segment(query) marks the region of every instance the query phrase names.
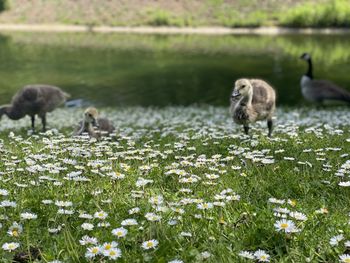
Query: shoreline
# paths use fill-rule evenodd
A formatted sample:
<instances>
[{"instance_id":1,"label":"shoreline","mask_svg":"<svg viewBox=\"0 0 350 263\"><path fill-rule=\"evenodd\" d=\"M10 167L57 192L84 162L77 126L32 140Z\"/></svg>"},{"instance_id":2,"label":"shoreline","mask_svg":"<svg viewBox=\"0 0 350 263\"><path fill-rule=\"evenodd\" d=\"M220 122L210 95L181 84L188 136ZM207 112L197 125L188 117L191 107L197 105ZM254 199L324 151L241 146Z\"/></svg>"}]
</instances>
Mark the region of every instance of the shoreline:
<instances>
[{"instance_id":1,"label":"shoreline","mask_svg":"<svg viewBox=\"0 0 350 263\"><path fill-rule=\"evenodd\" d=\"M13 32L17 31L22 32L82 32L105 33L122 33L145 34L192 34L215 35L238 35L245 34L268 35L293 34L303 34L307 35L314 34L332 35L337 34L350 34L350 28L296 28L274 27L241 28L213 27L156 27L144 26L136 27L100 26L78 25L41 24L0 24L0 32Z\"/></svg>"}]
</instances>

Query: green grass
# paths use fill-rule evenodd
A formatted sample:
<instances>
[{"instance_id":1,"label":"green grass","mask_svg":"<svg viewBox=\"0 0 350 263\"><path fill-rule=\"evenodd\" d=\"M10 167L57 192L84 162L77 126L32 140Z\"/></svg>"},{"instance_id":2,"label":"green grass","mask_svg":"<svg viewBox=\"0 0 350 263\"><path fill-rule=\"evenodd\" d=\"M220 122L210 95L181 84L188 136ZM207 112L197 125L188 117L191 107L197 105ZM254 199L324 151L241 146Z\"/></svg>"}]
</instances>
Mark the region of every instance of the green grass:
<instances>
[{"instance_id":1,"label":"green grass","mask_svg":"<svg viewBox=\"0 0 350 263\"><path fill-rule=\"evenodd\" d=\"M306 262L308 257L311 262L337 262L339 256L347 251L343 243L350 238L348 210L350 204L349 189L337 185L341 181L348 181L349 169L344 164L349 160L348 149L350 134L346 108L323 110L317 111L309 108L297 109L282 109L276 114L278 119L273 138L267 139L265 123L255 124L250 137L242 135L241 127L233 125L225 108L205 107L169 107L162 109L132 107L101 110L101 115L109 117L117 128L117 134L106 140L94 141L70 138L72 126L80 117L82 110L58 110L49 116L49 125L60 130L32 136L25 134L30 120L25 119L15 122L3 118L1 122L1 140L0 189L8 190L8 196L0 196L0 201L7 200L16 201L17 207L0 207L1 213L0 246L7 242L17 242L21 245L14 252L0 251L1 262L10 262L13 255L32 246L40 248L44 262L58 259L64 262L85 262L84 257L87 247L80 244L79 240L85 235L97 238L99 243L117 241L122 254L120 262L168 262L176 258L188 262L248 262L238 255L243 250L254 251L261 249L270 255L272 262ZM286 214L300 229L299 233L287 234L277 231L273 225L279 219L274 213L274 208L282 207L305 214L307 221L299 221ZM110 233L128 218L135 218L139 226L127 226L128 232L125 237L118 239ZM70 201L73 205L62 208L75 211L72 215L58 214L57 201ZM15 220L23 226L23 230L17 238L6 233ZM84 219L78 216L83 213L92 215L100 210L109 214L105 219ZM157 239L160 243L155 249L145 250L141 248L142 241ZM79 171L89 182L67 180L67 175ZM342 232L345 239L335 246L329 244L330 238ZM26 220L20 219L20 213L29 211L36 214L38 219ZM145 217L146 213L154 213L162 217L159 222L148 221ZM140 177L154 181L141 187L135 186ZM165 200L157 206L149 200L159 195ZM215 204L213 208L202 210L197 206L204 203ZM81 225L88 222L95 226L91 231L83 230ZM284 204L280 205L269 202L271 197L284 200ZM50 234L47 229L61 227L57 234ZM128 211L136 206L141 212L130 215ZM182 179L197 178L197 182L185 183ZM335 176L342 165L344 177ZM100 222L110 223L108 227L97 227ZM44 205L41 200L53 200L53 204ZM319 208L328 208L328 213L318 213ZM121 173L126 177L118 179L112 177ZM102 262L102 256L98 256L93 262ZM169 220L177 220L175 225L168 225ZM263 164L267 160L275 160L270 164ZM218 195L228 189L233 192ZM192 234L184 237L183 232ZM209 253L209 259L202 258Z\"/></svg>"},{"instance_id":2,"label":"green grass","mask_svg":"<svg viewBox=\"0 0 350 263\"><path fill-rule=\"evenodd\" d=\"M301 5L287 12L281 19L281 24L286 26L301 27L350 27L350 2L345 0L332 0L325 3L317 5L313 4L307 4Z\"/></svg>"},{"instance_id":3,"label":"green grass","mask_svg":"<svg viewBox=\"0 0 350 263\"><path fill-rule=\"evenodd\" d=\"M150 9L145 12L147 17L148 17L146 22L144 22L148 25L155 26L175 26L177 27L192 26L194 25L190 15L181 17L177 16L166 10L158 9Z\"/></svg>"},{"instance_id":4,"label":"green grass","mask_svg":"<svg viewBox=\"0 0 350 263\"><path fill-rule=\"evenodd\" d=\"M24 0L11 0L10 9L7 1L3 1L3 9L8 9L0 14L0 22L5 23L52 24L72 24L96 26L102 25L117 26L138 26L142 25L157 26L170 26L181 27L190 26L194 27L203 26L248 27L271 26L306 27L349 27L350 5L347 0L310 0L280 1L268 0L264 1L252 0L247 1L235 0L226 1L214 0L197 1L193 0L165 1L125 1L91 0L88 4L83 0L70 1L66 0L54 1L34 0L29 2Z\"/></svg>"}]
</instances>

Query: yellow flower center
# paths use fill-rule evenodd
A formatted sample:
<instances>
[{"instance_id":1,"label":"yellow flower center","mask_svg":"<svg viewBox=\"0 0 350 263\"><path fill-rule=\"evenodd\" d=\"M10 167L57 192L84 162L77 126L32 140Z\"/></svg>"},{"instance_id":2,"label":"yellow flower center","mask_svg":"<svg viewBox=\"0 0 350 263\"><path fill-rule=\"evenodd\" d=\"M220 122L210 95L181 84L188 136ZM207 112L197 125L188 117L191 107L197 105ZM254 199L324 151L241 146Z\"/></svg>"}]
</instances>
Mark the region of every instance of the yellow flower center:
<instances>
[{"instance_id":1,"label":"yellow flower center","mask_svg":"<svg viewBox=\"0 0 350 263\"><path fill-rule=\"evenodd\" d=\"M348 263L350 263L350 258L346 258L346 260L345 258L343 262Z\"/></svg>"},{"instance_id":2,"label":"yellow flower center","mask_svg":"<svg viewBox=\"0 0 350 263\"><path fill-rule=\"evenodd\" d=\"M295 205L296 207L296 201L295 200L291 200L290 204L294 207Z\"/></svg>"},{"instance_id":3,"label":"yellow flower center","mask_svg":"<svg viewBox=\"0 0 350 263\"><path fill-rule=\"evenodd\" d=\"M110 244L106 244L108 245L105 245L105 249L107 250L111 249L112 246Z\"/></svg>"},{"instance_id":4,"label":"yellow flower center","mask_svg":"<svg viewBox=\"0 0 350 263\"><path fill-rule=\"evenodd\" d=\"M13 244L9 244L9 246L7 246L11 249L14 249L15 247L15 245Z\"/></svg>"},{"instance_id":5,"label":"yellow flower center","mask_svg":"<svg viewBox=\"0 0 350 263\"><path fill-rule=\"evenodd\" d=\"M116 255L116 253L113 249L112 251L110 251L109 255L112 256Z\"/></svg>"},{"instance_id":6,"label":"yellow flower center","mask_svg":"<svg viewBox=\"0 0 350 263\"><path fill-rule=\"evenodd\" d=\"M282 223L281 226L281 228L285 229L288 228L288 224L286 223Z\"/></svg>"},{"instance_id":7,"label":"yellow flower center","mask_svg":"<svg viewBox=\"0 0 350 263\"><path fill-rule=\"evenodd\" d=\"M20 236L19 235L18 231L16 230L12 230L12 235L16 237Z\"/></svg>"},{"instance_id":8,"label":"yellow flower center","mask_svg":"<svg viewBox=\"0 0 350 263\"><path fill-rule=\"evenodd\" d=\"M118 235L116 236L122 236L124 234L120 231L119 230L116 234Z\"/></svg>"},{"instance_id":9,"label":"yellow flower center","mask_svg":"<svg viewBox=\"0 0 350 263\"><path fill-rule=\"evenodd\" d=\"M94 254L98 253L99 249L97 248L92 248L91 252Z\"/></svg>"},{"instance_id":10,"label":"yellow flower center","mask_svg":"<svg viewBox=\"0 0 350 263\"><path fill-rule=\"evenodd\" d=\"M267 256L263 255L259 258L261 258L263 260L267 259Z\"/></svg>"},{"instance_id":11,"label":"yellow flower center","mask_svg":"<svg viewBox=\"0 0 350 263\"><path fill-rule=\"evenodd\" d=\"M153 242L147 242L146 246L148 247L152 247L153 246Z\"/></svg>"}]
</instances>

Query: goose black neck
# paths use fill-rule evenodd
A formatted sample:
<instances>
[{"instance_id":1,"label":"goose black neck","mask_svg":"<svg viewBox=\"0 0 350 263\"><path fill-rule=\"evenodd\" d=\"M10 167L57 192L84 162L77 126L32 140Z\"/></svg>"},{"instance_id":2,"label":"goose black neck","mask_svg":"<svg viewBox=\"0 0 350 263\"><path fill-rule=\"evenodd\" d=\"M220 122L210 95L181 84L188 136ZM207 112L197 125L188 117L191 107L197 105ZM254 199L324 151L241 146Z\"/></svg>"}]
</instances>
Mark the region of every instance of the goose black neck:
<instances>
[{"instance_id":1,"label":"goose black neck","mask_svg":"<svg viewBox=\"0 0 350 263\"><path fill-rule=\"evenodd\" d=\"M313 79L313 70L311 58L310 58L307 60L308 64L308 70L306 74L306 76L307 76L312 79Z\"/></svg>"}]
</instances>

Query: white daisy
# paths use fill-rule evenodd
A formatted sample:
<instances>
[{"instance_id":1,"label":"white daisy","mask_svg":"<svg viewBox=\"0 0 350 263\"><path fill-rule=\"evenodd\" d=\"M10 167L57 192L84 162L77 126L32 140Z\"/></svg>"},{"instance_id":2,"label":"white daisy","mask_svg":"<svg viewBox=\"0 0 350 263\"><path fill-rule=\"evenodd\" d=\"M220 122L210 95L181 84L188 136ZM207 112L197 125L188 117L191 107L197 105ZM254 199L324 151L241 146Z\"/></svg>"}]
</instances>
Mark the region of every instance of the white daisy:
<instances>
[{"instance_id":1,"label":"white daisy","mask_svg":"<svg viewBox=\"0 0 350 263\"><path fill-rule=\"evenodd\" d=\"M118 243L114 241L110 242L105 242L101 247L101 249L103 254L107 251L113 248L114 248L118 247Z\"/></svg>"},{"instance_id":2,"label":"white daisy","mask_svg":"<svg viewBox=\"0 0 350 263\"><path fill-rule=\"evenodd\" d=\"M95 246L93 247L87 248L87 252L85 253L85 257L88 258L93 258L101 253L101 248L99 246Z\"/></svg>"},{"instance_id":3,"label":"white daisy","mask_svg":"<svg viewBox=\"0 0 350 263\"><path fill-rule=\"evenodd\" d=\"M152 222L159 221L160 221L162 217L153 213L147 213L145 216L145 218L149 221L154 221Z\"/></svg>"},{"instance_id":4,"label":"white daisy","mask_svg":"<svg viewBox=\"0 0 350 263\"><path fill-rule=\"evenodd\" d=\"M340 262L345 263L350 263L350 254L343 254L339 256L340 260Z\"/></svg>"},{"instance_id":5,"label":"white daisy","mask_svg":"<svg viewBox=\"0 0 350 263\"><path fill-rule=\"evenodd\" d=\"M125 237L128 232L128 230L122 227L114 229L113 229L111 233L119 238Z\"/></svg>"},{"instance_id":6,"label":"white daisy","mask_svg":"<svg viewBox=\"0 0 350 263\"><path fill-rule=\"evenodd\" d=\"M255 257L252 252L246 251L241 251L238 255L245 258L251 259L255 259Z\"/></svg>"},{"instance_id":7,"label":"white daisy","mask_svg":"<svg viewBox=\"0 0 350 263\"><path fill-rule=\"evenodd\" d=\"M3 189L0 189L0 196L8 196L8 194L9 194L7 190Z\"/></svg>"},{"instance_id":8,"label":"white daisy","mask_svg":"<svg viewBox=\"0 0 350 263\"><path fill-rule=\"evenodd\" d=\"M27 212L23 213L20 214L21 219L26 220L36 219L37 217L37 215L33 213Z\"/></svg>"},{"instance_id":9,"label":"white daisy","mask_svg":"<svg viewBox=\"0 0 350 263\"><path fill-rule=\"evenodd\" d=\"M263 250L257 250L254 254L255 258L260 262L269 262L270 260L270 255L268 254Z\"/></svg>"},{"instance_id":10,"label":"white daisy","mask_svg":"<svg viewBox=\"0 0 350 263\"><path fill-rule=\"evenodd\" d=\"M292 233L297 232L297 229L294 222L290 220L283 219L281 220L276 222L274 225L277 231L284 231L286 233Z\"/></svg>"},{"instance_id":11,"label":"white daisy","mask_svg":"<svg viewBox=\"0 0 350 263\"><path fill-rule=\"evenodd\" d=\"M108 250L105 250L103 253L104 256L109 258L111 260L115 260L121 257L122 255L122 253L120 249L115 247L112 248Z\"/></svg>"},{"instance_id":12,"label":"white daisy","mask_svg":"<svg viewBox=\"0 0 350 263\"><path fill-rule=\"evenodd\" d=\"M86 235L82 237L79 241L80 244L83 245L90 245L88 244L96 245L98 242L97 238L93 237L90 237Z\"/></svg>"},{"instance_id":13,"label":"white daisy","mask_svg":"<svg viewBox=\"0 0 350 263\"><path fill-rule=\"evenodd\" d=\"M13 222L13 224L12 224L7 232L10 236L18 237L23 231L23 229L22 225L18 224L17 222Z\"/></svg>"},{"instance_id":14,"label":"white daisy","mask_svg":"<svg viewBox=\"0 0 350 263\"><path fill-rule=\"evenodd\" d=\"M213 203L201 203L197 205L197 208L201 210L205 210L213 208Z\"/></svg>"},{"instance_id":15,"label":"white daisy","mask_svg":"<svg viewBox=\"0 0 350 263\"><path fill-rule=\"evenodd\" d=\"M121 224L123 226L129 226L138 225L138 222L134 219L126 219L122 221Z\"/></svg>"},{"instance_id":16,"label":"white daisy","mask_svg":"<svg viewBox=\"0 0 350 263\"><path fill-rule=\"evenodd\" d=\"M205 252L201 252L200 255L202 259L209 259L207 258L211 257L211 253L207 251L203 251Z\"/></svg>"},{"instance_id":17,"label":"white daisy","mask_svg":"<svg viewBox=\"0 0 350 263\"><path fill-rule=\"evenodd\" d=\"M168 263L185 263L183 261L178 259L173 259L175 260L168 261Z\"/></svg>"},{"instance_id":18,"label":"white daisy","mask_svg":"<svg viewBox=\"0 0 350 263\"><path fill-rule=\"evenodd\" d=\"M93 224L89 223L84 223L80 226L85 230L86 230L90 231L93 230L94 226Z\"/></svg>"},{"instance_id":19,"label":"white daisy","mask_svg":"<svg viewBox=\"0 0 350 263\"><path fill-rule=\"evenodd\" d=\"M10 251L10 252L16 249L20 246L20 244L16 242L11 242L9 243L5 243L2 245L2 249L6 251Z\"/></svg>"},{"instance_id":20,"label":"white daisy","mask_svg":"<svg viewBox=\"0 0 350 263\"><path fill-rule=\"evenodd\" d=\"M147 250L157 247L159 243L157 240L153 239L151 240L150 240L143 242L141 247L146 250Z\"/></svg>"},{"instance_id":21,"label":"white daisy","mask_svg":"<svg viewBox=\"0 0 350 263\"><path fill-rule=\"evenodd\" d=\"M299 221L305 221L307 220L307 216L304 214L300 212L291 212L289 215Z\"/></svg>"},{"instance_id":22,"label":"white daisy","mask_svg":"<svg viewBox=\"0 0 350 263\"><path fill-rule=\"evenodd\" d=\"M108 215L109 214L103 211L97 211L99 212L95 212L94 215L95 218L101 219L103 220L107 218Z\"/></svg>"},{"instance_id":23,"label":"white daisy","mask_svg":"<svg viewBox=\"0 0 350 263\"><path fill-rule=\"evenodd\" d=\"M333 246L339 245L337 244L344 239L344 237L341 233L340 235L335 236L330 239L329 244Z\"/></svg>"}]
</instances>

